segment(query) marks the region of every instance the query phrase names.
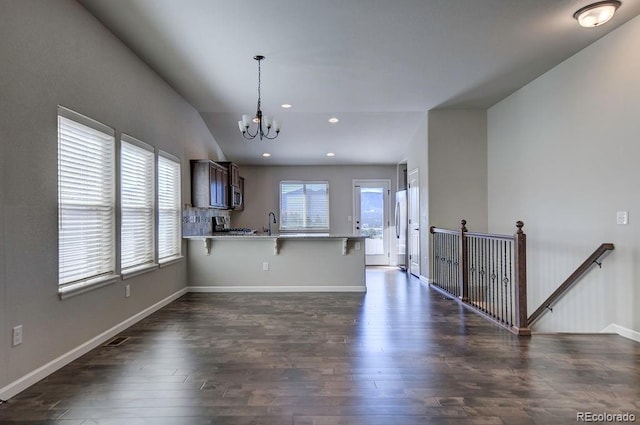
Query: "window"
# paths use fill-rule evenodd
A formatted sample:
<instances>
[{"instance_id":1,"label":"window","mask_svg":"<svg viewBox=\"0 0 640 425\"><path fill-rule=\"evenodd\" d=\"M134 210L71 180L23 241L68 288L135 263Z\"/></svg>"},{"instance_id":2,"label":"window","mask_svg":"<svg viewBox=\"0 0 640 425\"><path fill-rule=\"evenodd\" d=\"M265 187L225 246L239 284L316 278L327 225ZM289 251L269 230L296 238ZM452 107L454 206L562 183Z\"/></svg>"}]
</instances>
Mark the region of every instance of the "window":
<instances>
[{"instance_id":1,"label":"window","mask_svg":"<svg viewBox=\"0 0 640 425\"><path fill-rule=\"evenodd\" d=\"M284 181L280 183L280 230L329 230L329 199L328 182L306 182Z\"/></svg>"},{"instance_id":2,"label":"window","mask_svg":"<svg viewBox=\"0 0 640 425\"><path fill-rule=\"evenodd\" d=\"M114 150L115 146L114 130L100 123L59 106L58 112L58 282L62 293L102 282L115 276L115 185L114 180L115 158Z\"/></svg>"},{"instance_id":3,"label":"window","mask_svg":"<svg viewBox=\"0 0 640 425\"><path fill-rule=\"evenodd\" d=\"M121 140L120 167L121 249L121 268L122 272L135 271L153 265L155 252L154 241L154 204L155 200L154 191L154 171L155 155L152 147L123 133Z\"/></svg>"},{"instance_id":4,"label":"window","mask_svg":"<svg viewBox=\"0 0 640 425\"><path fill-rule=\"evenodd\" d=\"M180 174L180 164L178 159L173 157L161 151L158 157L158 252L159 262L167 261L181 256L181 202L180 189L181 185Z\"/></svg>"}]
</instances>

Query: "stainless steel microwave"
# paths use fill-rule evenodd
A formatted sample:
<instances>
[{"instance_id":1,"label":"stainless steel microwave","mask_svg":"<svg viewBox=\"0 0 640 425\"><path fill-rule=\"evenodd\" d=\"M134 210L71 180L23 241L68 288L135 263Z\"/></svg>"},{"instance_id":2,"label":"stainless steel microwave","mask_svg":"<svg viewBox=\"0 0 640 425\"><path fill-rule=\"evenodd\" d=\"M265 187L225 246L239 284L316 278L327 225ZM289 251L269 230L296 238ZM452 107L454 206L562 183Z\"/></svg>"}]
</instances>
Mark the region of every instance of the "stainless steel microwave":
<instances>
[{"instance_id":1,"label":"stainless steel microwave","mask_svg":"<svg viewBox=\"0 0 640 425\"><path fill-rule=\"evenodd\" d=\"M242 206L243 200L243 196L241 191L239 187L237 186L230 186L230 208L233 209L241 208Z\"/></svg>"}]
</instances>

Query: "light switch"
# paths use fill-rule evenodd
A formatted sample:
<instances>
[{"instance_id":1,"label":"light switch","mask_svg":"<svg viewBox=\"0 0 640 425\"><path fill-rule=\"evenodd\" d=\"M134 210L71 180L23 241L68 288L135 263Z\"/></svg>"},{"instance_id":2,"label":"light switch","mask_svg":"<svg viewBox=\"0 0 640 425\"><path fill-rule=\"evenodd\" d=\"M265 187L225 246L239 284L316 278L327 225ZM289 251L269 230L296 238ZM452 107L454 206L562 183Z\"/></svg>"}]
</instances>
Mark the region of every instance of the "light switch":
<instances>
[{"instance_id":1,"label":"light switch","mask_svg":"<svg viewBox=\"0 0 640 425\"><path fill-rule=\"evenodd\" d=\"M628 223L628 212L626 211L617 211L617 224L620 225L627 225Z\"/></svg>"}]
</instances>

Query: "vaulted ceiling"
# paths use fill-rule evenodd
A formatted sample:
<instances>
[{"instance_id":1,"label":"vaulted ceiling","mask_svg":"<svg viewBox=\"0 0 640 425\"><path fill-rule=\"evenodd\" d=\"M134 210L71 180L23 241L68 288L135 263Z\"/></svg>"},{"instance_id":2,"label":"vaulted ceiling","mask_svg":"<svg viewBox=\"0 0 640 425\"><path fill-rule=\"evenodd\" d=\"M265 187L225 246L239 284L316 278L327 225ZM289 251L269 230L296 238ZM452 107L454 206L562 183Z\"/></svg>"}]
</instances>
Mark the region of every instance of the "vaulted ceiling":
<instances>
[{"instance_id":1,"label":"vaulted ceiling","mask_svg":"<svg viewBox=\"0 0 640 425\"><path fill-rule=\"evenodd\" d=\"M582 29L571 15L590 0L244 0L79 0L82 4L198 110L228 159L243 164L391 164L403 161L407 146L427 111L436 108L487 108L640 13L640 0L625 0L612 21L599 28ZM274 140L243 140L237 124L242 114L255 114L257 97L257 53L267 57L262 63L262 110L282 122L281 136ZM338 117L338 124L328 123L329 117ZM324 155L329 151L336 153L331 159ZM285 103L293 105L289 110L280 107ZM263 159L263 151L273 155Z\"/></svg>"}]
</instances>

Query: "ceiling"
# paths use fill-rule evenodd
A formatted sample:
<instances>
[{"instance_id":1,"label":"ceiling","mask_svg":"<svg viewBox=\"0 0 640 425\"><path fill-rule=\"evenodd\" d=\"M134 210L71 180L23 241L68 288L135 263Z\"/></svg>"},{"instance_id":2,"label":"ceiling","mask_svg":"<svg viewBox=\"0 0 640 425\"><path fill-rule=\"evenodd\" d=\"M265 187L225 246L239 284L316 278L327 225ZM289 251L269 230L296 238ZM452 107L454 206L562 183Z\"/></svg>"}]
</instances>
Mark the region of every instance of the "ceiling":
<instances>
[{"instance_id":1,"label":"ceiling","mask_svg":"<svg viewBox=\"0 0 640 425\"><path fill-rule=\"evenodd\" d=\"M393 164L405 161L406 149L427 111L438 108L485 108L489 107L633 17L640 14L640 0L625 0L612 21L601 27L590 29L581 28L571 15L591 0L252 0L79 0L82 4L198 110L227 158L240 164L316 165L323 164ZM274 140L243 140L237 122L243 114L255 114L257 98L257 53L267 57L262 63L262 111L282 122L281 136ZM340 123L330 124L328 118L337 117ZM289 109L280 108L283 103L294 105ZM331 159L325 155L329 151L336 153ZM273 155L263 159L263 151Z\"/></svg>"}]
</instances>

